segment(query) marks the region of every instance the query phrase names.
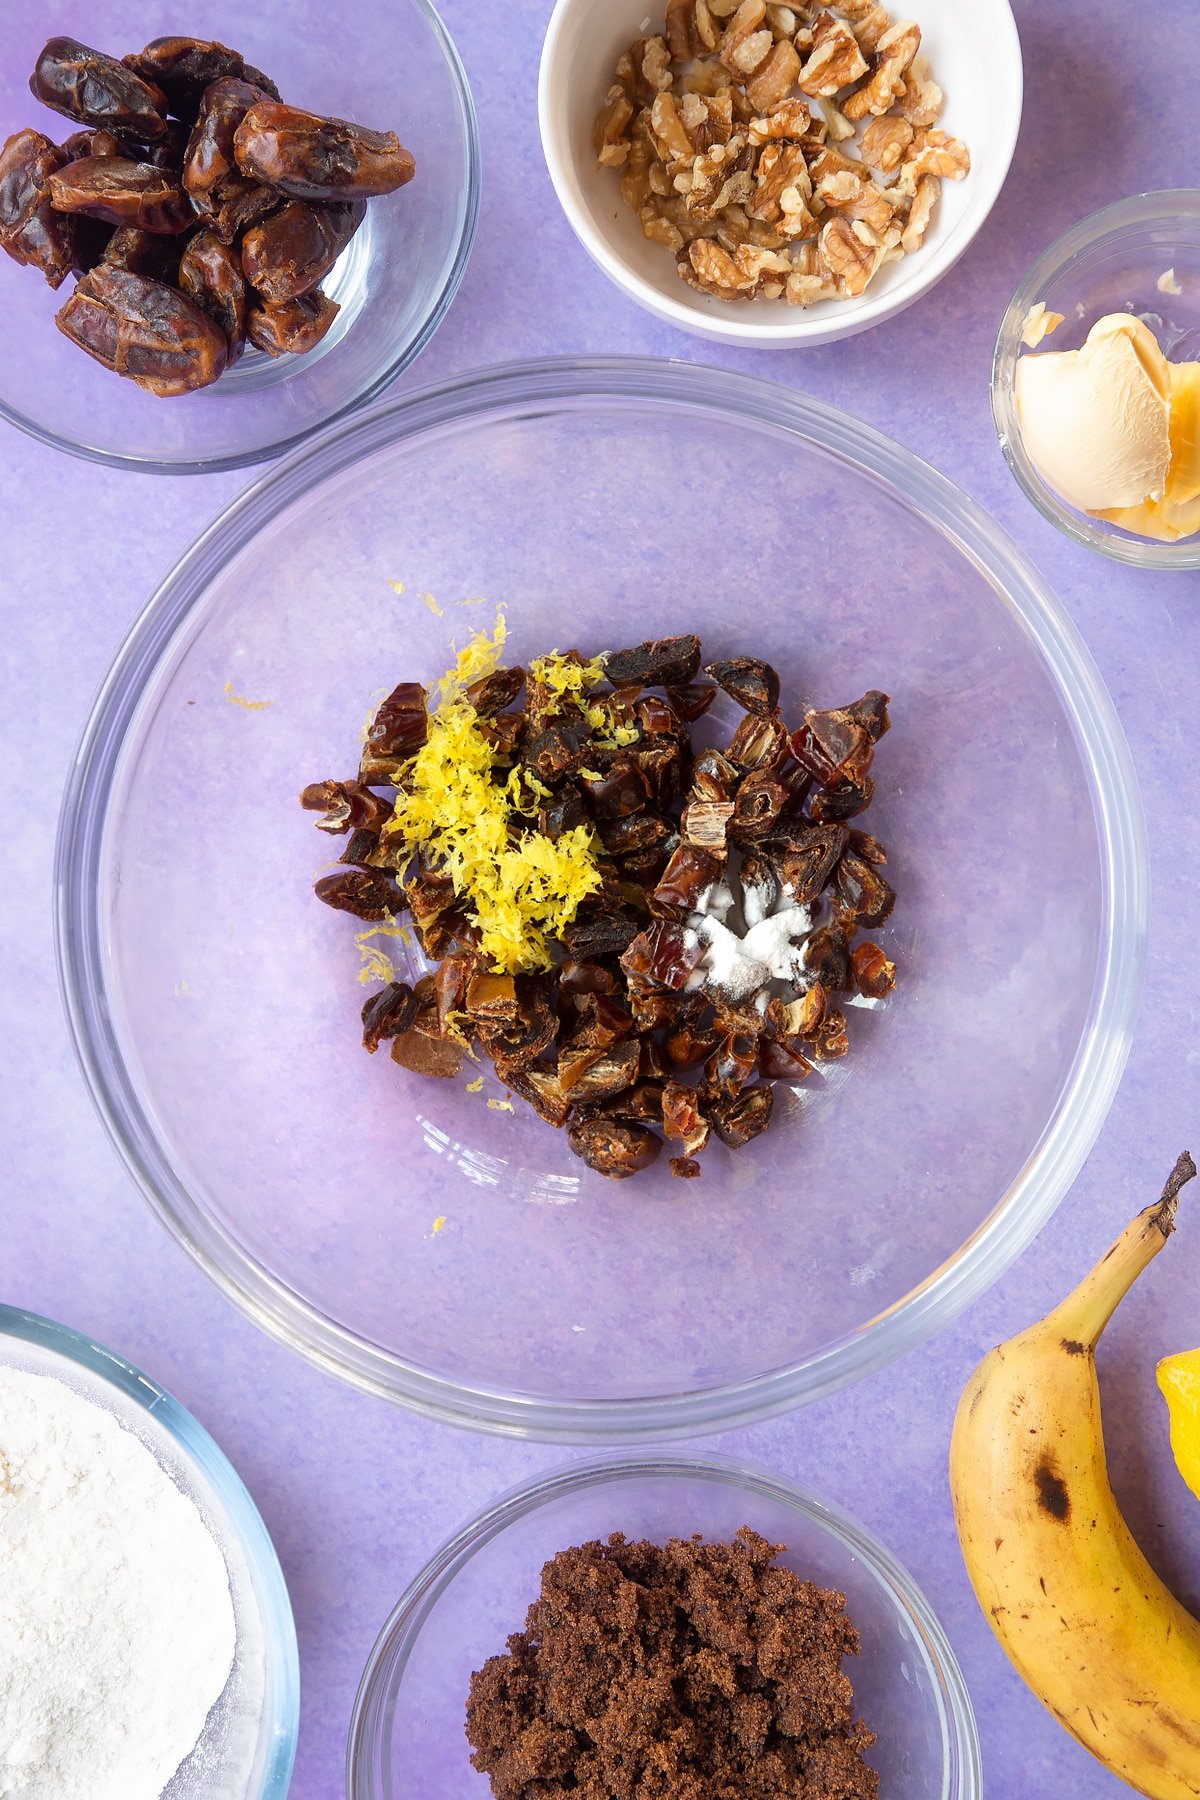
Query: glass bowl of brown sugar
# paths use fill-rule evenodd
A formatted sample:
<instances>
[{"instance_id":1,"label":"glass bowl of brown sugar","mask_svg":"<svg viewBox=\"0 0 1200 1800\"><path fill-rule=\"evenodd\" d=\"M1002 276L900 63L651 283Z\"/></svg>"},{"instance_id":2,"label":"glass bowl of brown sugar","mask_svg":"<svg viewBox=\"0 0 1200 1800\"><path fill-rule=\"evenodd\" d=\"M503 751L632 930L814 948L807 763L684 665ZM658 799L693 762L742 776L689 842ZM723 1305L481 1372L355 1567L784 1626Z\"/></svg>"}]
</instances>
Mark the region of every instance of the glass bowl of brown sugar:
<instances>
[{"instance_id":1,"label":"glass bowl of brown sugar","mask_svg":"<svg viewBox=\"0 0 1200 1800\"><path fill-rule=\"evenodd\" d=\"M866 1751L862 1789L912 1800L978 1800L983 1791L980 1748L967 1688L944 1631L913 1579L861 1525L818 1496L767 1470L717 1458L626 1455L572 1462L512 1490L463 1527L432 1559L403 1595L379 1636L360 1688L349 1741L347 1787L350 1800L487 1800L490 1779L473 1767L465 1725L470 1678L524 1625L527 1607L538 1598L542 1566L566 1548L606 1540L615 1532L661 1545L698 1534L708 1543L730 1543L744 1527L782 1548L781 1566L842 1597L861 1646L843 1665L853 1687L853 1716L863 1720L876 1739Z\"/></svg>"}]
</instances>

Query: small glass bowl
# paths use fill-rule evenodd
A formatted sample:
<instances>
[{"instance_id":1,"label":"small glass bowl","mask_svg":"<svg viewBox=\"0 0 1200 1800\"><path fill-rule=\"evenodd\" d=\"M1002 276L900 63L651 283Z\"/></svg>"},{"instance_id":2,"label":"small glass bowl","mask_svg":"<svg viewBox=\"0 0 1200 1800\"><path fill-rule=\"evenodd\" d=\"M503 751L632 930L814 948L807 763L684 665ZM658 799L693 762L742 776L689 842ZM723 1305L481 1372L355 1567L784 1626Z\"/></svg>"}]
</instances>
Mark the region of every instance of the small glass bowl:
<instances>
[{"instance_id":1,"label":"small glass bowl","mask_svg":"<svg viewBox=\"0 0 1200 1800\"><path fill-rule=\"evenodd\" d=\"M94 461L151 473L204 473L250 465L280 454L340 416L375 399L420 354L441 322L461 282L473 243L480 193L480 155L475 114L466 75L453 43L429 0L400 0L371 12L330 7L324 0L295 0L274 24L237 0L209 0L200 31L238 49L277 83L286 102L397 132L416 157L417 177L399 192L370 200L363 224L322 285L342 309L324 340L308 354L273 359L250 348L212 387L184 396L161 399L103 368L57 331L54 318L72 288L71 277L54 293L39 274L0 253L0 306L6 351L0 361L0 415L44 442ZM48 30L46 10L31 0L18 0L5 14L5 60L0 75L0 136L30 125L61 143L75 127L33 98L26 82ZM53 29L118 55L141 48L152 26L140 0L107 0L99 15L91 0L65 0L55 8Z\"/></svg>"},{"instance_id":2,"label":"small glass bowl","mask_svg":"<svg viewBox=\"0 0 1200 1800\"><path fill-rule=\"evenodd\" d=\"M283 1573L262 1518L236 1472L212 1438L170 1394L126 1359L71 1329L34 1314L0 1304L0 1365L57 1380L110 1414L143 1443L181 1491L197 1505L225 1560L235 1612L237 1640L233 1670L195 1748L164 1790L163 1800L283 1800L289 1788L296 1749L300 1701L297 1639Z\"/></svg>"},{"instance_id":3,"label":"small glass bowl","mask_svg":"<svg viewBox=\"0 0 1200 1800\"><path fill-rule=\"evenodd\" d=\"M1025 451L1015 404L1016 366L1021 355L1079 349L1095 322L1110 312L1133 312L1153 330L1165 354L1174 362L1200 358L1200 188L1147 193L1122 200L1080 221L1045 251L1021 282L1002 320L994 354L991 387L993 415L1003 455L1021 488L1046 519L1077 542L1121 562L1147 569L1200 569L1200 534L1174 543L1149 541L1071 507L1044 479ZM1063 323L1032 353L1024 348L1021 330L1029 309L1039 301L1064 316ZM1158 284L1172 268L1180 293L1172 294Z\"/></svg>"},{"instance_id":4,"label":"small glass bowl","mask_svg":"<svg viewBox=\"0 0 1200 1800\"><path fill-rule=\"evenodd\" d=\"M862 1526L815 1495L763 1469L717 1458L623 1456L574 1462L508 1492L439 1550L400 1600L375 1645L358 1694L347 1751L348 1800L487 1800L489 1780L471 1768L463 1719L471 1674L523 1624L527 1607L538 1595L540 1567L559 1550L617 1532L658 1542L699 1532L710 1541L728 1540L744 1525L787 1547L783 1561L798 1573L845 1595L848 1614L861 1633L862 1653L845 1664L854 1686L856 1708L879 1738L868 1759L880 1772L882 1794L910 1800L976 1800L983 1793L980 1749L968 1692L948 1640L924 1596L906 1572Z\"/></svg>"}]
</instances>

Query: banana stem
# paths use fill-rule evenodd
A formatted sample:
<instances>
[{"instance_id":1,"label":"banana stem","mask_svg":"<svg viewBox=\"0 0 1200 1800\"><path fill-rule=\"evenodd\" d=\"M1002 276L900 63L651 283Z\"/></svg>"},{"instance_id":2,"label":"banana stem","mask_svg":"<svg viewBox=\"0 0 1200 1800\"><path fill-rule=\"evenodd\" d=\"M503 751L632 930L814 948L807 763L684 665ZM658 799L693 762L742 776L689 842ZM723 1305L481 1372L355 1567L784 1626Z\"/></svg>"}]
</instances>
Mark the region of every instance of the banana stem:
<instances>
[{"instance_id":1,"label":"banana stem","mask_svg":"<svg viewBox=\"0 0 1200 1800\"><path fill-rule=\"evenodd\" d=\"M1163 1248L1174 1229L1180 1189L1198 1173L1190 1153L1184 1151L1177 1160L1159 1201L1141 1212L1073 1292L1047 1317L1047 1322L1070 1345L1079 1344L1089 1351L1093 1350L1117 1306L1138 1277Z\"/></svg>"}]
</instances>

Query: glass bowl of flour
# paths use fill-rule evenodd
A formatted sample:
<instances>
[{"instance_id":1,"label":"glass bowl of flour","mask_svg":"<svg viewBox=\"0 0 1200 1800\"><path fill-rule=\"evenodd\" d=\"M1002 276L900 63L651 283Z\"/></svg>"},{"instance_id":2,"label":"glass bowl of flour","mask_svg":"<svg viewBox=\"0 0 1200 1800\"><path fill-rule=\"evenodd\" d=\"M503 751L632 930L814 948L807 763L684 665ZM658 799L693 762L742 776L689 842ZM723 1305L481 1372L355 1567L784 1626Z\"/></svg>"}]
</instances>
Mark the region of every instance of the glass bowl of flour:
<instances>
[{"instance_id":1,"label":"glass bowl of flour","mask_svg":"<svg viewBox=\"0 0 1200 1800\"><path fill-rule=\"evenodd\" d=\"M213 1440L172 1396L126 1360L64 1326L0 1305L0 1791L23 1800L284 1800L294 1761L299 1709L297 1637L282 1571L262 1519L237 1474Z\"/></svg>"}]
</instances>

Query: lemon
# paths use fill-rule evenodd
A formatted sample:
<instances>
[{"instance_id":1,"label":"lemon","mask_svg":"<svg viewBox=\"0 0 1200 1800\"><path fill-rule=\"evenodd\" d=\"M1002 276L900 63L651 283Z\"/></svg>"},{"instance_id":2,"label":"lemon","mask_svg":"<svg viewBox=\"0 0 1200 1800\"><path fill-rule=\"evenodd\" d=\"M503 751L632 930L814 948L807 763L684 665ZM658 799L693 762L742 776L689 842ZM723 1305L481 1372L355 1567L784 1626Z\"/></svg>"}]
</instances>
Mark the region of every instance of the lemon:
<instances>
[{"instance_id":1,"label":"lemon","mask_svg":"<svg viewBox=\"0 0 1200 1800\"><path fill-rule=\"evenodd\" d=\"M1200 1348L1165 1358L1157 1366L1158 1383L1166 1399L1171 1419L1171 1445L1182 1478L1200 1499Z\"/></svg>"}]
</instances>

